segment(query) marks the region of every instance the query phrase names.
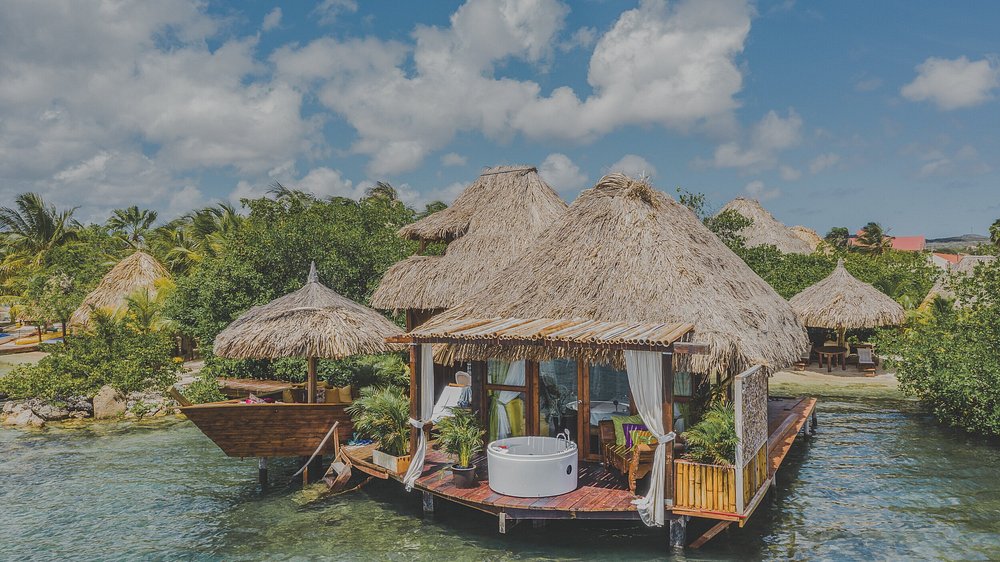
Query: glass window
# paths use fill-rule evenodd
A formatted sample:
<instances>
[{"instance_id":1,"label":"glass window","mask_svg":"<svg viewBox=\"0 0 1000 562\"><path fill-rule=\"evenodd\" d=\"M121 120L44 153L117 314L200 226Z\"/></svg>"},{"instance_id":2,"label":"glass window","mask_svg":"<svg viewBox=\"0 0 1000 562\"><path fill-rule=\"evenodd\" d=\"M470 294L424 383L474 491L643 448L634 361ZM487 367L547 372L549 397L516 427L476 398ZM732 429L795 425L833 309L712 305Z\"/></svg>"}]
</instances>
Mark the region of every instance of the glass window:
<instances>
[{"instance_id":1,"label":"glass window","mask_svg":"<svg viewBox=\"0 0 1000 562\"><path fill-rule=\"evenodd\" d=\"M589 425L590 453L598 454L600 450L598 427L599 422L603 420L609 420L614 416L628 416L630 412L628 376L626 372L607 365L591 365L589 369L590 413Z\"/></svg>"},{"instance_id":2,"label":"glass window","mask_svg":"<svg viewBox=\"0 0 1000 562\"><path fill-rule=\"evenodd\" d=\"M569 429L571 438L575 440L577 434L578 406L578 382L577 364L576 360L559 359L539 362L539 433L544 436L553 436Z\"/></svg>"},{"instance_id":3,"label":"glass window","mask_svg":"<svg viewBox=\"0 0 1000 562\"><path fill-rule=\"evenodd\" d=\"M681 397L689 397L693 396L693 378L691 372L682 372L674 373L674 396Z\"/></svg>"},{"instance_id":4,"label":"glass window","mask_svg":"<svg viewBox=\"0 0 1000 562\"><path fill-rule=\"evenodd\" d=\"M526 420L525 411L526 405L525 392L489 390L488 395L490 407L489 424L489 442L510 437L526 435Z\"/></svg>"}]
</instances>

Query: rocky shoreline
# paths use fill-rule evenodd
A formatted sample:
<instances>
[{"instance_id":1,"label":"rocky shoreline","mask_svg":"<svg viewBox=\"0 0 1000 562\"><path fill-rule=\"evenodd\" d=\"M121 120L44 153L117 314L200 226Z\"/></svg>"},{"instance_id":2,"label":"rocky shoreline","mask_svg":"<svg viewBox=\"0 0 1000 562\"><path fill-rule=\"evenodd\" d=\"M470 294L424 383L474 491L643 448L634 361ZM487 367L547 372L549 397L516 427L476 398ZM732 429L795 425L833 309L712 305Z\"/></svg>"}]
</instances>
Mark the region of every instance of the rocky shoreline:
<instances>
[{"instance_id":1,"label":"rocky shoreline","mask_svg":"<svg viewBox=\"0 0 1000 562\"><path fill-rule=\"evenodd\" d=\"M155 391L133 392L124 395L108 385L100 389L93 397L83 396L74 396L58 400L47 401L36 398L21 400L7 400L0 403L0 425L27 428L41 428L51 423L88 420L138 420L163 417L179 413L179 406L176 401L161 392Z\"/></svg>"}]
</instances>

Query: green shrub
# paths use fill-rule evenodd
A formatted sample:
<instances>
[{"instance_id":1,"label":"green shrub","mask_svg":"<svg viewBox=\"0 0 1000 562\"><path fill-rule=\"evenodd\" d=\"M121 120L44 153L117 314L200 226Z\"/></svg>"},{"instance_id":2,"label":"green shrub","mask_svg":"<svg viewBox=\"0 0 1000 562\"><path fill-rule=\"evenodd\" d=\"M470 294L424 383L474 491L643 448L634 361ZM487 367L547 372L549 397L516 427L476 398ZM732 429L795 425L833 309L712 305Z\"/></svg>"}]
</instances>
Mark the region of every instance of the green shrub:
<instances>
[{"instance_id":1,"label":"green shrub","mask_svg":"<svg viewBox=\"0 0 1000 562\"><path fill-rule=\"evenodd\" d=\"M221 401L225 399L225 395L221 391L217 379L209 372L202 371L196 380L187 386L182 392L183 396L191 402L196 404Z\"/></svg>"},{"instance_id":2,"label":"green shrub","mask_svg":"<svg viewBox=\"0 0 1000 562\"><path fill-rule=\"evenodd\" d=\"M394 456L401 456L407 454L410 434L409 415L410 402L403 390L394 386L374 387L369 386L361 389L359 398L346 410L351 415L355 430L363 436L379 441L380 450Z\"/></svg>"},{"instance_id":3,"label":"green shrub","mask_svg":"<svg viewBox=\"0 0 1000 562\"><path fill-rule=\"evenodd\" d=\"M409 382L407 364L399 353L392 353L381 355L352 357L339 360L319 360L317 366L318 379L327 381L331 385L339 387L349 384L357 388L368 386L389 386L408 387ZM205 371L217 377L247 378L256 379L272 379L300 383L306 381L307 371L307 363L305 359L291 358L284 358L273 360L237 360L225 359L213 356L206 360Z\"/></svg>"},{"instance_id":4,"label":"green shrub","mask_svg":"<svg viewBox=\"0 0 1000 562\"><path fill-rule=\"evenodd\" d=\"M471 460L474 455L482 450L482 441L485 431L480 424L478 418L470 410L457 408L452 411L452 415L441 420L436 427L439 434L438 444L443 447L446 452L456 457L456 465L460 468L467 468L471 466Z\"/></svg>"},{"instance_id":5,"label":"green shrub","mask_svg":"<svg viewBox=\"0 0 1000 562\"><path fill-rule=\"evenodd\" d=\"M735 462L735 451L739 440L735 430L735 411L733 406L720 402L715 402L709 407L701 421L694 425L682 434L688 446L685 458L700 463L730 465Z\"/></svg>"}]
</instances>

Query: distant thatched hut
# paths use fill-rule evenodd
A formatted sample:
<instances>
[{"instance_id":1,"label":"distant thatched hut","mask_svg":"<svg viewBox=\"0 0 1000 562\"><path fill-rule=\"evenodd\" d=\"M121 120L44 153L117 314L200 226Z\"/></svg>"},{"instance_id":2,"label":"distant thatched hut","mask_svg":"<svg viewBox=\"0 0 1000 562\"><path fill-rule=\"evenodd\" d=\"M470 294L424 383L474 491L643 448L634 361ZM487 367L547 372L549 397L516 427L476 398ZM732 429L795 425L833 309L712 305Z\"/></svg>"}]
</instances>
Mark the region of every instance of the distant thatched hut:
<instances>
[{"instance_id":1,"label":"distant thatched hut","mask_svg":"<svg viewBox=\"0 0 1000 562\"><path fill-rule=\"evenodd\" d=\"M737 373L757 363L778 370L796 360L807 345L805 332L787 302L720 241L685 207L643 181L614 173L582 193L565 214L540 236L535 245L492 278L480 291L465 296L459 304L417 329L415 333L432 333L461 319L518 318L558 318L632 322L691 323L694 327L694 342L709 344L709 354L692 357L695 372ZM504 350L471 345L449 347L449 359L495 357ZM621 364L620 353L591 348L579 350L572 355L583 360Z\"/></svg>"},{"instance_id":2,"label":"distant thatched hut","mask_svg":"<svg viewBox=\"0 0 1000 562\"><path fill-rule=\"evenodd\" d=\"M398 235L423 242L449 241L445 256L413 256L394 265L388 270L372 298L372 305L380 310L407 310L407 327L411 328L425 320L435 312L451 306L464 296L475 292L534 243L539 233L565 213L566 204L539 176L536 168L525 166L500 166L485 170L449 207L401 229Z\"/></svg>"},{"instance_id":3,"label":"distant thatched hut","mask_svg":"<svg viewBox=\"0 0 1000 562\"><path fill-rule=\"evenodd\" d=\"M984 263L988 263L997 259L996 256L991 256L965 255L956 264L951 267L946 275L943 275L938 279L925 298L921 306L927 305L937 297L941 297L947 299L954 299L955 295L949 286L950 279L959 276L971 275L974 271L976 266Z\"/></svg>"},{"instance_id":4,"label":"distant thatched hut","mask_svg":"<svg viewBox=\"0 0 1000 562\"><path fill-rule=\"evenodd\" d=\"M135 291L145 289L149 291L151 297L155 297L162 281L170 277L169 273L153 256L141 251L136 251L115 265L101 280L95 289L87 295L80 306L71 316L69 325L75 327L86 327L94 310L105 310L113 314L119 313L127 308L127 300Z\"/></svg>"},{"instance_id":5,"label":"distant thatched hut","mask_svg":"<svg viewBox=\"0 0 1000 562\"><path fill-rule=\"evenodd\" d=\"M843 260L839 260L833 272L821 281L807 288L790 299L790 304L803 323L808 327L834 329L838 330L842 341L844 330L896 325L902 324L905 318L905 312L902 306L870 284L862 282L850 274L844 266Z\"/></svg>"},{"instance_id":6,"label":"distant thatched hut","mask_svg":"<svg viewBox=\"0 0 1000 562\"><path fill-rule=\"evenodd\" d=\"M810 254L814 248L798 234L781 223L756 200L743 198L735 198L721 209L720 213L732 210L753 222L738 233L744 238L746 246L750 248L766 245L772 245L782 252L787 253Z\"/></svg>"},{"instance_id":7,"label":"distant thatched hut","mask_svg":"<svg viewBox=\"0 0 1000 562\"><path fill-rule=\"evenodd\" d=\"M824 242L823 238L819 236L817 232L814 230L804 226L797 225L790 228L791 231L802 240L809 244L810 248L814 251Z\"/></svg>"}]
</instances>

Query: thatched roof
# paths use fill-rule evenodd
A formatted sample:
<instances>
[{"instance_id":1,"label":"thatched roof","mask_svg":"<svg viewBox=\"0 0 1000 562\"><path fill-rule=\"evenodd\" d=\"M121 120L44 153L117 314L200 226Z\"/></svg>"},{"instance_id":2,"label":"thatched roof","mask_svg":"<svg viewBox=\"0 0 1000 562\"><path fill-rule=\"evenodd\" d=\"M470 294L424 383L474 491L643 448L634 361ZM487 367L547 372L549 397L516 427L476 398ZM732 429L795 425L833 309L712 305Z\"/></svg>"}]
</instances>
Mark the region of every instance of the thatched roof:
<instances>
[{"instance_id":1,"label":"thatched roof","mask_svg":"<svg viewBox=\"0 0 1000 562\"><path fill-rule=\"evenodd\" d=\"M814 230L804 226L797 225L789 228L794 234L807 243L814 252L823 242L823 238L819 236L817 232Z\"/></svg>"},{"instance_id":2,"label":"thatched roof","mask_svg":"<svg viewBox=\"0 0 1000 562\"><path fill-rule=\"evenodd\" d=\"M451 240L444 256L413 256L390 267L372 298L372 306L385 310L421 309L428 310L450 307L459 299L477 290L497 272L512 262L517 256L534 243L539 233L565 212L566 204L538 175L536 168L524 166L502 166L488 169L457 198L452 205L400 230L400 236L426 240Z\"/></svg>"},{"instance_id":3,"label":"thatched roof","mask_svg":"<svg viewBox=\"0 0 1000 562\"><path fill-rule=\"evenodd\" d=\"M321 284L313 263L306 283L301 289L260 306L253 307L216 336L213 353L218 356L238 359L295 357L336 359L359 354L373 354L399 349L397 346L385 343L385 339L402 333L401 329L377 312L342 296Z\"/></svg>"},{"instance_id":4,"label":"thatched roof","mask_svg":"<svg viewBox=\"0 0 1000 562\"><path fill-rule=\"evenodd\" d=\"M147 289L154 298L158 290L158 282L171 276L168 272L153 256L141 251L136 251L115 265L101 280L95 289L86 296L80 306L72 315L69 322L71 326L87 326L93 310L106 310L116 315L127 307L126 299L137 290Z\"/></svg>"},{"instance_id":5,"label":"thatched roof","mask_svg":"<svg viewBox=\"0 0 1000 562\"><path fill-rule=\"evenodd\" d=\"M539 237L529 250L499 273L481 290L465 297L462 302L413 331L432 332L434 327L459 318L554 318L657 323L691 323L695 329L693 342L709 344L709 354L691 356L692 368L700 372L720 371L733 374L759 362L769 369L782 368L798 358L807 345L805 331L786 302L705 227L689 209L643 181L612 173L581 194L566 213ZM530 349L504 348L508 351L472 345L449 345L438 354L439 359L530 356ZM567 351L566 355L596 362L622 363L621 352L581 348Z\"/></svg>"},{"instance_id":6,"label":"thatched roof","mask_svg":"<svg viewBox=\"0 0 1000 562\"><path fill-rule=\"evenodd\" d=\"M732 210L751 220L752 224L740 231L739 235L744 238L746 247L751 248L764 245L772 245L784 253L810 254L813 248L797 234L774 218L757 200L742 198L735 198L724 206L719 213Z\"/></svg>"},{"instance_id":7,"label":"thatched roof","mask_svg":"<svg viewBox=\"0 0 1000 562\"><path fill-rule=\"evenodd\" d=\"M935 283L924 300L922 304L926 304L933 300L937 296L948 299L955 299L955 295L949 285L951 278L963 275L971 275L974 271L977 265L994 261L997 257L988 255L984 256L970 255L965 255L958 263L951 266L949 270L948 274L941 276Z\"/></svg>"},{"instance_id":8,"label":"thatched roof","mask_svg":"<svg viewBox=\"0 0 1000 562\"><path fill-rule=\"evenodd\" d=\"M791 298L790 303L795 312L806 326L811 327L837 329L854 329L903 324L905 313L902 306L870 284L862 282L850 274L843 265L843 260L839 260L834 270L830 275Z\"/></svg>"}]
</instances>

